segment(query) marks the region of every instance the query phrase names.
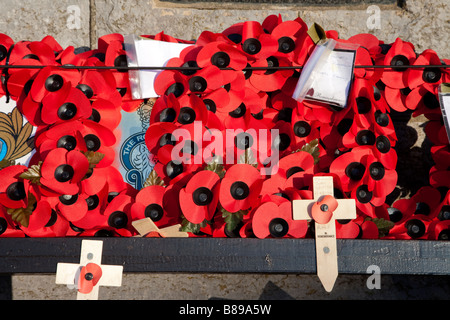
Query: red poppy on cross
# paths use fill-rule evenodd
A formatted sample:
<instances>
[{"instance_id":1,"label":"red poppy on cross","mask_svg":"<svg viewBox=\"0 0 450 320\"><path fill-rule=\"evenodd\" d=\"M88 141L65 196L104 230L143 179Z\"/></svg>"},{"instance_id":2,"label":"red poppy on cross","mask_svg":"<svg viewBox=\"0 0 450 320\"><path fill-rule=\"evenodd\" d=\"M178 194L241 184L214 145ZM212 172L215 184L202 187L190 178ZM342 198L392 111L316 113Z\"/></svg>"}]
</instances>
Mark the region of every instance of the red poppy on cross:
<instances>
[{"instance_id":1,"label":"red poppy on cross","mask_svg":"<svg viewBox=\"0 0 450 320\"><path fill-rule=\"evenodd\" d=\"M317 269L317 274L327 292L331 292L338 275L336 235L335 219L352 219L356 218L356 203L354 199L334 199L333 177L329 176L317 176L313 178L313 184L314 200L293 200L293 220L310 219L314 220L315 224L316 253Z\"/></svg>"}]
</instances>

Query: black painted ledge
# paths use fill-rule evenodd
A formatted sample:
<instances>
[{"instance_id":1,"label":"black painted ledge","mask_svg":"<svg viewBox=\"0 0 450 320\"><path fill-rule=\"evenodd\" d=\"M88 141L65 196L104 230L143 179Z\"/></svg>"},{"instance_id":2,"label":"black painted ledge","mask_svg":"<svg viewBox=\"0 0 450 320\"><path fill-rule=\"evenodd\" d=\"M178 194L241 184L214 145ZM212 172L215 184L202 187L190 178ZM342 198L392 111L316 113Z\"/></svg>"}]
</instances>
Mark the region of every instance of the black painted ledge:
<instances>
[{"instance_id":1,"label":"black painted ledge","mask_svg":"<svg viewBox=\"0 0 450 320\"><path fill-rule=\"evenodd\" d=\"M134 238L94 238L103 241L103 251L102 264L124 265L124 272L175 272L200 273L316 273L315 248L314 239L265 239L209 238ZM410 240L369 240L337 239L339 274L366 274L370 265L379 266L381 274L432 275L450 275L450 241ZM1 238L0 243L0 273L6 274L21 273L55 273L58 262L78 263L82 240L87 238Z\"/></svg>"}]
</instances>

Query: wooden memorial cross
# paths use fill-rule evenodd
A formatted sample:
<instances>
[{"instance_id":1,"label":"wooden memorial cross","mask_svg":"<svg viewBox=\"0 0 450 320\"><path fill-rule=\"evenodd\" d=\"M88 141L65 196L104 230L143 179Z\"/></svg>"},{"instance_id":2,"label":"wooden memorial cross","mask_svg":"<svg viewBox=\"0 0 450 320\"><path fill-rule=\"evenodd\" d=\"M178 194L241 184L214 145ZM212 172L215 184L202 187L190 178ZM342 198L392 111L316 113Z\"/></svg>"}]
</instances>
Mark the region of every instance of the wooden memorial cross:
<instances>
[{"instance_id":1,"label":"wooden memorial cross","mask_svg":"<svg viewBox=\"0 0 450 320\"><path fill-rule=\"evenodd\" d=\"M123 266L101 265L103 242L98 240L82 240L80 262L79 264L63 263L57 263L56 284L65 284L78 290L77 296L77 300L98 300L99 286L113 286L120 287L122 283Z\"/></svg>"},{"instance_id":2,"label":"wooden memorial cross","mask_svg":"<svg viewBox=\"0 0 450 320\"><path fill-rule=\"evenodd\" d=\"M143 218L145 219L136 220L132 222L133 226L140 235L137 237L158 237L160 236L165 238L176 237L189 237L188 233L180 231L181 224L179 224L159 229L156 225L151 218Z\"/></svg>"},{"instance_id":3,"label":"wooden memorial cross","mask_svg":"<svg viewBox=\"0 0 450 320\"><path fill-rule=\"evenodd\" d=\"M333 177L329 176L317 176L313 178L313 188L314 200L293 200L293 220L299 220L306 219L315 221L315 238L316 252L317 274L324 287L327 292L331 292L338 275L338 269L335 219L352 219L356 218L356 203L354 199L334 199Z\"/></svg>"}]
</instances>

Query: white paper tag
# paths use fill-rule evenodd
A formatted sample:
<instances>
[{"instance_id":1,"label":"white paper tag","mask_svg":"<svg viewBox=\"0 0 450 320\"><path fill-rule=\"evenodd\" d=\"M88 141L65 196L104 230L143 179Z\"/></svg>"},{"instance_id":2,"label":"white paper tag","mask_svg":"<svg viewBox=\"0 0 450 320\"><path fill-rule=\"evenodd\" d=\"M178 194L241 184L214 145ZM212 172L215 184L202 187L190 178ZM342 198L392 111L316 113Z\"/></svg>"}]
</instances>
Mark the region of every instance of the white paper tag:
<instances>
[{"instance_id":1,"label":"white paper tag","mask_svg":"<svg viewBox=\"0 0 450 320\"><path fill-rule=\"evenodd\" d=\"M441 85L439 88L439 98L441 110L442 112L443 120L446 130L449 141L450 141L450 118L449 120L450 114L450 92L443 92L441 87L445 85Z\"/></svg>"},{"instance_id":2,"label":"white paper tag","mask_svg":"<svg viewBox=\"0 0 450 320\"><path fill-rule=\"evenodd\" d=\"M192 44L187 44L161 41L143 38L132 35L125 35L124 40L125 50L127 51L128 65L130 67L164 67L171 58L178 57L181 51ZM154 81L157 76L163 70L129 70L130 85L133 99L144 99L158 97L154 89Z\"/></svg>"},{"instance_id":3,"label":"white paper tag","mask_svg":"<svg viewBox=\"0 0 450 320\"><path fill-rule=\"evenodd\" d=\"M353 76L353 71L355 55L355 51L334 49L329 55L322 66L311 74L312 79L311 86L307 91L305 99L329 103L344 108L347 104L348 96Z\"/></svg>"}]
</instances>

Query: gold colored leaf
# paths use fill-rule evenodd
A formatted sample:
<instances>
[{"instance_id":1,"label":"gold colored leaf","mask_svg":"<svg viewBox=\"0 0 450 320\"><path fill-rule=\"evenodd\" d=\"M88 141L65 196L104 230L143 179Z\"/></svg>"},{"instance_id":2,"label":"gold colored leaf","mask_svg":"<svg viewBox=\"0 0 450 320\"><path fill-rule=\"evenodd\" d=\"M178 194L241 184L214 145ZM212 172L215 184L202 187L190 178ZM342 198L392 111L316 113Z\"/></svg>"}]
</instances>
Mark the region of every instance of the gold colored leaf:
<instances>
[{"instance_id":1,"label":"gold colored leaf","mask_svg":"<svg viewBox=\"0 0 450 320\"><path fill-rule=\"evenodd\" d=\"M152 186L154 185L165 186L164 181L160 178L155 170L152 170L149 175L145 182L144 181L143 187Z\"/></svg>"},{"instance_id":2,"label":"gold colored leaf","mask_svg":"<svg viewBox=\"0 0 450 320\"><path fill-rule=\"evenodd\" d=\"M240 157L238 161L238 163L245 164L249 164L257 168L257 162L255 158L251 149L249 148L248 147Z\"/></svg>"},{"instance_id":3,"label":"gold colored leaf","mask_svg":"<svg viewBox=\"0 0 450 320\"><path fill-rule=\"evenodd\" d=\"M315 139L306 144L300 149L293 152L303 151L308 153L312 155L314 159L314 164L317 164L320 160L319 156L320 154L319 143L318 139Z\"/></svg>"},{"instance_id":4,"label":"gold colored leaf","mask_svg":"<svg viewBox=\"0 0 450 320\"><path fill-rule=\"evenodd\" d=\"M208 170L213 172L217 174L220 178L221 180L224 176L226 171L225 172L224 166L223 164L216 162L213 161L213 162L208 163L206 167L205 166L205 170Z\"/></svg>"},{"instance_id":5,"label":"gold colored leaf","mask_svg":"<svg viewBox=\"0 0 450 320\"><path fill-rule=\"evenodd\" d=\"M22 115L18 109L17 107L12 110L10 117L12 121L12 125L14 130L15 135L17 136L21 130L23 125L23 119Z\"/></svg>"},{"instance_id":6,"label":"gold colored leaf","mask_svg":"<svg viewBox=\"0 0 450 320\"><path fill-rule=\"evenodd\" d=\"M28 168L28 170L21 174L19 177L23 179L30 180L30 182L35 184L40 185L41 171L42 160L37 165L33 165Z\"/></svg>"},{"instance_id":7,"label":"gold colored leaf","mask_svg":"<svg viewBox=\"0 0 450 320\"><path fill-rule=\"evenodd\" d=\"M11 166L15 165L15 160L11 159L4 159L0 161L0 169L1 169Z\"/></svg>"},{"instance_id":8,"label":"gold colored leaf","mask_svg":"<svg viewBox=\"0 0 450 320\"><path fill-rule=\"evenodd\" d=\"M89 163L89 168L92 169L104 158L105 154L98 152L93 151L89 151L85 152L81 151L86 157Z\"/></svg>"}]
</instances>

